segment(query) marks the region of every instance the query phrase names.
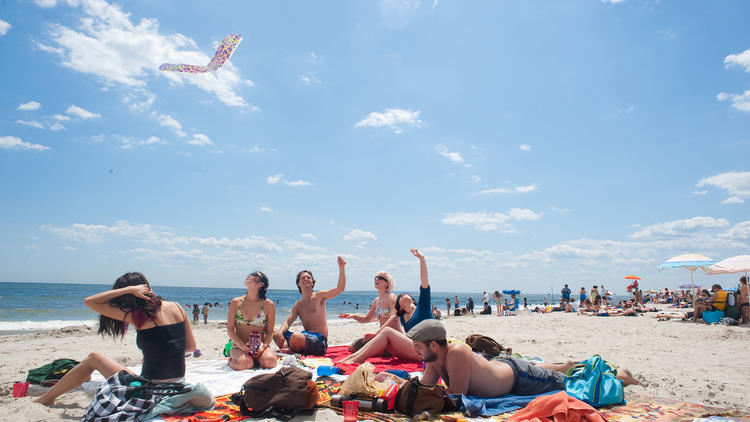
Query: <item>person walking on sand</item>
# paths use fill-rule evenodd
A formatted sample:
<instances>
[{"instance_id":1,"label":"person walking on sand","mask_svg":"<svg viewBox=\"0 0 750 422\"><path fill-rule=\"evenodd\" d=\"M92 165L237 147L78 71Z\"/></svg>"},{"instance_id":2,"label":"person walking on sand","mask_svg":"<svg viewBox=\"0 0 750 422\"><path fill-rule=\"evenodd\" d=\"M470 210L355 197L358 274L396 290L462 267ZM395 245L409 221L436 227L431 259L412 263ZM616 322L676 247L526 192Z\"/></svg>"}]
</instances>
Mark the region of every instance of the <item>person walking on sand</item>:
<instances>
[{"instance_id":1,"label":"person walking on sand","mask_svg":"<svg viewBox=\"0 0 750 422\"><path fill-rule=\"evenodd\" d=\"M562 299L566 302L570 302L571 294L571 289L569 288L567 283L566 283L561 291Z\"/></svg>"},{"instance_id":2,"label":"person walking on sand","mask_svg":"<svg viewBox=\"0 0 750 422\"><path fill-rule=\"evenodd\" d=\"M316 281L311 271L307 270L300 271L296 278L296 284L302 296L293 306L288 318L274 334L274 341L279 348L283 348L286 344L292 352L307 355L315 355L320 356L325 355L327 349L328 327L326 316L326 301L335 297L345 290L346 284L345 268L346 262L340 255L337 259L339 270L339 274L337 286L331 289L317 292L313 291ZM299 316L304 328L301 333L292 333L289 329ZM358 309L358 304L354 307Z\"/></svg>"},{"instance_id":3,"label":"person walking on sand","mask_svg":"<svg viewBox=\"0 0 750 422\"><path fill-rule=\"evenodd\" d=\"M205 302L203 306L202 311L204 321L204 325L207 325L207 321L209 310L209 303L207 302Z\"/></svg>"},{"instance_id":4,"label":"person walking on sand","mask_svg":"<svg viewBox=\"0 0 750 422\"><path fill-rule=\"evenodd\" d=\"M502 307L503 297L502 293L499 292L501 291L496 290L493 295L496 303L496 307L498 316L502 316Z\"/></svg>"},{"instance_id":5,"label":"person walking on sand","mask_svg":"<svg viewBox=\"0 0 750 422\"><path fill-rule=\"evenodd\" d=\"M116 280L111 290L93 295L84 299L84 304L99 314L99 334L116 338L125 336L128 323L136 329L136 344L143 354L141 376L164 382L180 380L185 374L185 354L193 352L196 348L196 344L188 317L184 310L178 303L166 301L152 292L149 282L142 273L132 272L123 275ZM48 406L53 405L57 397L89 380L93 372L97 371L107 378L123 370L130 372L125 366L98 352L92 352L77 365L69 371L50 389L33 401Z\"/></svg>"},{"instance_id":6,"label":"person walking on sand","mask_svg":"<svg viewBox=\"0 0 750 422\"><path fill-rule=\"evenodd\" d=\"M449 298L447 298L445 299L446 303L446 317L448 317L450 316L451 302Z\"/></svg>"}]
</instances>

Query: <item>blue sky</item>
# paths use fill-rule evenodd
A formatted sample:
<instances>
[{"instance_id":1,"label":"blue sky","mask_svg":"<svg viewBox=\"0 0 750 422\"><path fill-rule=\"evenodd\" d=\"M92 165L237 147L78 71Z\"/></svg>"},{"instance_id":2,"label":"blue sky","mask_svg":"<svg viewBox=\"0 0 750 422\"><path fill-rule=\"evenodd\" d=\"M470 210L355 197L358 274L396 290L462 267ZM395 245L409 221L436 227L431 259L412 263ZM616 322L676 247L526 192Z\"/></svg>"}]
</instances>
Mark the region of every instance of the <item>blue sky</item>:
<instances>
[{"instance_id":1,"label":"blue sky","mask_svg":"<svg viewBox=\"0 0 750 422\"><path fill-rule=\"evenodd\" d=\"M657 265L675 255L694 251L718 260L750 252L750 27L748 2L650 1L480 2L388 0L365 2L107 2L103 0L10 0L0 11L0 46L5 60L0 72L0 281L109 283L125 271L143 271L155 285L239 287L248 271L265 270L274 288L293 288L296 271L309 267L323 286L335 283L337 254L347 258L350 289L370 289L375 271L390 270L400 289L416 289L419 269L408 248L417 246L427 256L433 288L455 292L519 288L529 293L544 293L566 282L575 287L602 283L622 293L628 273L640 275L648 288L674 287L690 279L687 271L656 272ZM162 62L206 65L223 37L232 32L244 37L228 64L212 74L179 74L158 71ZM696 276L699 283L734 283L736 276Z\"/></svg>"}]
</instances>

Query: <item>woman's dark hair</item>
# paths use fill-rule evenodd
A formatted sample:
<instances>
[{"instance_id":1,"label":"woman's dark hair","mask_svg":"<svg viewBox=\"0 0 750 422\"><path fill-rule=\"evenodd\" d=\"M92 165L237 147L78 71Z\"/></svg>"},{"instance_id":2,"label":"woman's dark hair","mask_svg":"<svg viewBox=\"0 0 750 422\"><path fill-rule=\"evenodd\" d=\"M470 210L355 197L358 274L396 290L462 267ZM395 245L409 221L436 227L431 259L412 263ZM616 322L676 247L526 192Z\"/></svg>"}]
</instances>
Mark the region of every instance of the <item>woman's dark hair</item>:
<instances>
[{"instance_id":1,"label":"woman's dark hair","mask_svg":"<svg viewBox=\"0 0 750 422\"><path fill-rule=\"evenodd\" d=\"M265 274L259 271L258 271L251 273L250 276L258 277L259 279L263 284L263 286L259 289L258 293L258 297L261 299L266 299L266 293L268 289L269 284L269 280Z\"/></svg>"},{"instance_id":2,"label":"woman's dark hair","mask_svg":"<svg viewBox=\"0 0 750 422\"><path fill-rule=\"evenodd\" d=\"M311 271L309 270L303 270L299 272L298 273L296 277L296 284L300 293L302 293L299 285L300 277L301 277L303 273L308 273L312 279L313 283L313 288L314 286L316 281Z\"/></svg>"},{"instance_id":3,"label":"woman's dark hair","mask_svg":"<svg viewBox=\"0 0 750 422\"><path fill-rule=\"evenodd\" d=\"M162 301L162 297L153 295L150 301L135 296L131 294L126 294L108 300L110 305L123 311L126 315L130 314L137 329L149 320L153 320L161 307ZM128 324L124 321L113 319L100 314L98 334L107 335L114 337L118 336L123 337L126 333ZM130 286L145 284L149 286L149 282L143 274L138 272L131 272L120 276L115 282L112 289L118 289Z\"/></svg>"},{"instance_id":4,"label":"woman's dark hair","mask_svg":"<svg viewBox=\"0 0 750 422\"><path fill-rule=\"evenodd\" d=\"M402 293L397 296L397 299L395 305L396 312L398 316L401 316L405 314L405 310L401 309L400 304L400 299L405 296L408 296L416 306L417 303L412 296L408 293Z\"/></svg>"}]
</instances>

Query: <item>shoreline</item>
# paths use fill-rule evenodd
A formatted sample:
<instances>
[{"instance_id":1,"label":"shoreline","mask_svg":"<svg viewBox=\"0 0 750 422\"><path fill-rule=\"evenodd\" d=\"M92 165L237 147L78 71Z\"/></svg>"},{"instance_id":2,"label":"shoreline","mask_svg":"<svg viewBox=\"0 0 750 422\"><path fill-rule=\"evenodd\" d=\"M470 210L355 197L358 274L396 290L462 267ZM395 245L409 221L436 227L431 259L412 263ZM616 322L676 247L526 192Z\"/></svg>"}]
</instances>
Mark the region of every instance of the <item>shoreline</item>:
<instances>
[{"instance_id":1,"label":"shoreline","mask_svg":"<svg viewBox=\"0 0 750 422\"><path fill-rule=\"evenodd\" d=\"M750 329L746 326L735 327L675 321L657 321L653 312L636 317L591 317L560 312L547 314L521 313L517 316L479 315L443 318L449 337L464 340L469 334L480 333L491 337L515 352L553 362L569 360L579 361L597 354L620 367L629 369L644 385L627 387L626 392L672 399L749 412L750 406L744 395L750 388L750 367L737 356L750 340ZM79 326L29 333L0 336L0 353L3 357L0 367L0 404L7 410L6 415L22 416L27 420L56 420L81 416L91 400L92 392L77 389L60 397L56 407L47 408L31 402L31 398L12 399L12 383L25 379L28 370L61 358L83 359L90 352L99 351L128 366L140 364L141 354L135 344L135 332L131 329L122 340L104 339L96 334L96 328ZM202 356L188 360L218 359L228 338L222 321L192 326ZM375 328L375 324L357 324L351 320L344 324L332 324L329 334L329 345L346 344ZM45 389L32 385L29 389L29 396L39 396Z\"/></svg>"}]
</instances>

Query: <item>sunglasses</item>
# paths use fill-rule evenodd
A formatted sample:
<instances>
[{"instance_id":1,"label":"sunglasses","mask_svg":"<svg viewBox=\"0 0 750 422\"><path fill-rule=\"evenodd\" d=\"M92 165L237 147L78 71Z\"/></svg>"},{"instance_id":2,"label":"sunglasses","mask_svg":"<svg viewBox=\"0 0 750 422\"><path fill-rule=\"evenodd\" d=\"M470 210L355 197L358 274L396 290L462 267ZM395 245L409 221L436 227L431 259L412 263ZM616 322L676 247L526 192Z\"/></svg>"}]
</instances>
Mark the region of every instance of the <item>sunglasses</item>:
<instances>
[{"instance_id":1,"label":"sunglasses","mask_svg":"<svg viewBox=\"0 0 750 422\"><path fill-rule=\"evenodd\" d=\"M384 277L380 275L379 275L375 276L376 281L377 280L380 280L384 282L388 283L388 280Z\"/></svg>"}]
</instances>

